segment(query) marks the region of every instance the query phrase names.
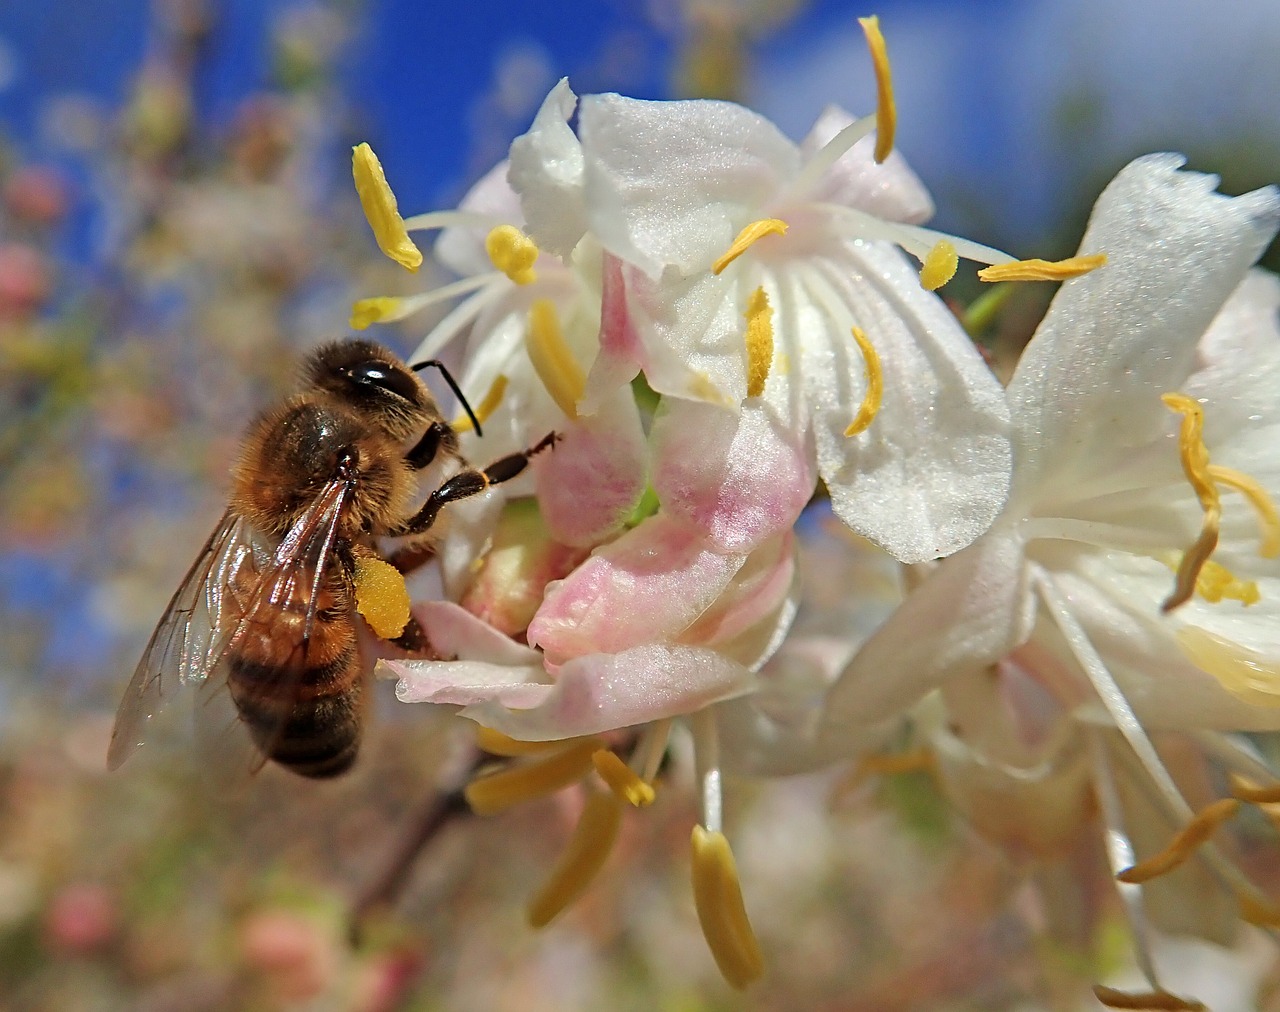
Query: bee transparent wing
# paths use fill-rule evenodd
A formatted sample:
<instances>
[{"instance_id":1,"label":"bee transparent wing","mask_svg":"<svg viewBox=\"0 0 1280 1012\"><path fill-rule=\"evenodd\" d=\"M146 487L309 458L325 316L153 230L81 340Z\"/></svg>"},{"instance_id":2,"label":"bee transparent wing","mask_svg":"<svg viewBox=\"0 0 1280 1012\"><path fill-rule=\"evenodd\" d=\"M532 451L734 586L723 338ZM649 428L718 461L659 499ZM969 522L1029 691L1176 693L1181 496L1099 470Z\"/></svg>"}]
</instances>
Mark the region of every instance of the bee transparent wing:
<instances>
[{"instance_id":1,"label":"bee transparent wing","mask_svg":"<svg viewBox=\"0 0 1280 1012\"><path fill-rule=\"evenodd\" d=\"M175 699L189 694L189 690L205 682L222 658L229 616L228 588L246 565L254 565L255 556L262 552L246 519L228 509L206 543L170 601L150 639L120 703L108 751L107 766L114 771L146 740L153 719Z\"/></svg>"},{"instance_id":2,"label":"bee transparent wing","mask_svg":"<svg viewBox=\"0 0 1280 1012\"><path fill-rule=\"evenodd\" d=\"M351 486L346 480L329 481L294 523L274 552L257 557L268 561L261 566L241 617L226 629L215 652L216 671L198 688L197 733L201 746L233 780L243 772L254 773L264 765L284 729L302 689L301 677L308 671L313 630L328 566L338 564L332 551ZM267 640L279 636L277 625L281 609L302 614L302 636L295 641L286 662L254 672L254 695L270 701L279 719L259 724L251 738L227 687L227 667L239 647L254 636Z\"/></svg>"}]
</instances>

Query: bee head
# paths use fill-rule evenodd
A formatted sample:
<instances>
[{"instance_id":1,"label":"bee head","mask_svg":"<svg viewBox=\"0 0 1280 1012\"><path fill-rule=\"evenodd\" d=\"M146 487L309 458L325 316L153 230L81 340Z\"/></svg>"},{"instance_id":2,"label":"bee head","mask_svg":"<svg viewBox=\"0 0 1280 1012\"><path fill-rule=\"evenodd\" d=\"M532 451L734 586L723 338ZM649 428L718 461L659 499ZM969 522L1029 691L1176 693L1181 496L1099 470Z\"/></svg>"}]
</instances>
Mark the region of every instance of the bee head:
<instances>
[{"instance_id":1,"label":"bee head","mask_svg":"<svg viewBox=\"0 0 1280 1012\"><path fill-rule=\"evenodd\" d=\"M429 391L416 374L388 349L371 341L353 340L331 343L320 348L308 359L305 368L305 380L309 386L331 395L360 412L396 438L405 437L427 420L438 416L438 410Z\"/></svg>"}]
</instances>

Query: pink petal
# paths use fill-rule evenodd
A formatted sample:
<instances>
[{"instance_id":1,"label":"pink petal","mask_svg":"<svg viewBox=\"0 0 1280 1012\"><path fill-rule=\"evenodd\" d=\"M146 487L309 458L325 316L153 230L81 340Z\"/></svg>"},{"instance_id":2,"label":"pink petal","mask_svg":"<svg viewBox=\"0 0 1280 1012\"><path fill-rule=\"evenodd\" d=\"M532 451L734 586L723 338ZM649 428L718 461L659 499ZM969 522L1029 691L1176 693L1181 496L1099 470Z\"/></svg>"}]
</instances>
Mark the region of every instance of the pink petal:
<instances>
[{"instance_id":1,"label":"pink petal","mask_svg":"<svg viewBox=\"0 0 1280 1012\"><path fill-rule=\"evenodd\" d=\"M648 643L671 642L685 632L718 597L745 562L745 555L724 555L715 550L700 530L660 512L592 555L566 579L549 587L544 603L527 630L530 643L542 647L550 664L559 664L571 658L602 652L614 653Z\"/></svg>"},{"instance_id":2,"label":"pink petal","mask_svg":"<svg viewBox=\"0 0 1280 1012\"><path fill-rule=\"evenodd\" d=\"M413 612L439 656L487 662L492 664L518 666L541 665L541 658L537 651L518 643L456 604L448 601L427 601L415 605Z\"/></svg>"},{"instance_id":3,"label":"pink petal","mask_svg":"<svg viewBox=\"0 0 1280 1012\"><path fill-rule=\"evenodd\" d=\"M538 682L547 675L541 666L513 666L476 661L455 661L447 662L400 660L384 660L379 662L379 671L388 671L400 679L395 693L401 702L424 702L437 704L470 705L494 701L504 706L523 707L536 706L548 696L552 687Z\"/></svg>"},{"instance_id":4,"label":"pink petal","mask_svg":"<svg viewBox=\"0 0 1280 1012\"><path fill-rule=\"evenodd\" d=\"M790 591L795 573L794 538L789 530L751 553L726 590L679 638L686 644L718 645L740 636L775 613Z\"/></svg>"},{"instance_id":5,"label":"pink petal","mask_svg":"<svg viewBox=\"0 0 1280 1012\"><path fill-rule=\"evenodd\" d=\"M600 349L590 371L579 407L586 414L594 413L602 402L618 388L630 384L645 363L646 356L629 310L626 284L622 262L610 253L603 253L602 258L601 318L599 336Z\"/></svg>"}]
</instances>

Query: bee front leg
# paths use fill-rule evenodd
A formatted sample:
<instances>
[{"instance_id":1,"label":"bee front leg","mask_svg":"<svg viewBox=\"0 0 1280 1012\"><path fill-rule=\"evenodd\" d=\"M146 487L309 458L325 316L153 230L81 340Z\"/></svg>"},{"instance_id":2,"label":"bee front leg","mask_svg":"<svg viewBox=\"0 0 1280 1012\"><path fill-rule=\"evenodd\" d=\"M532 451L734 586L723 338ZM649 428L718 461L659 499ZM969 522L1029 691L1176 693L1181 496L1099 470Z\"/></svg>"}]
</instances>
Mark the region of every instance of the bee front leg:
<instances>
[{"instance_id":1,"label":"bee front leg","mask_svg":"<svg viewBox=\"0 0 1280 1012\"><path fill-rule=\"evenodd\" d=\"M452 457L458 457L458 442L456 432L444 421L434 421L428 427L421 438L405 455L406 462L415 470L420 470L430 465L441 452Z\"/></svg>"},{"instance_id":2,"label":"bee front leg","mask_svg":"<svg viewBox=\"0 0 1280 1012\"><path fill-rule=\"evenodd\" d=\"M423 627L414 616L410 615L407 624L399 636L387 641L412 656L420 659L437 660L447 659L436 651Z\"/></svg>"},{"instance_id":3,"label":"bee front leg","mask_svg":"<svg viewBox=\"0 0 1280 1012\"><path fill-rule=\"evenodd\" d=\"M554 445L557 437L553 431L529 449L501 458L482 470L470 469L464 470L453 476L431 494L418 512L398 528L389 532L392 537L424 533L432 526L444 505L482 493L491 486L511 480L524 471L533 456Z\"/></svg>"}]
</instances>

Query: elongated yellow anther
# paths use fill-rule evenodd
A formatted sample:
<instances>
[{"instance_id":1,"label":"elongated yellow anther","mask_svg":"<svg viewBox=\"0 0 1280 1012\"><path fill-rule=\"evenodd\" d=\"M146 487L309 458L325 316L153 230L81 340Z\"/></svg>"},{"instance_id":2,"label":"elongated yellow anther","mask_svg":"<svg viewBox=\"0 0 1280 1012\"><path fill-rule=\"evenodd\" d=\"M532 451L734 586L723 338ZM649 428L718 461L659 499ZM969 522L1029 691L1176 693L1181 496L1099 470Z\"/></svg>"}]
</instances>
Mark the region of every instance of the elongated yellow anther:
<instances>
[{"instance_id":1,"label":"elongated yellow anther","mask_svg":"<svg viewBox=\"0 0 1280 1012\"><path fill-rule=\"evenodd\" d=\"M410 597L402 573L389 563L379 558L359 557L356 561L354 577L356 608L376 635L383 639L393 639L402 634L410 616Z\"/></svg>"},{"instance_id":2,"label":"elongated yellow anther","mask_svg":"<svg viewBox=\"0 0 1280 1012\"><path fill-rule=\"evenodd\" d=\"M1208 840L1217 827L1235 815L1242 803L1234 798L1224 798L1210 804L1200 811L1174 838L1164 850L1120 873L1116 876L1119 881L1132 884L1142 883L1170 871L1184 863L1202 843Z\"/></svg>"},{"instance_id":3,"label":"elongated yellow anther","mask_svg":"<svg viewBox=\"0 0 1280 1012\"><path fill-rule=\"evenodd\" d=\"M408 314L406 310L410 301L401 297L372 297L359 300L353 304L349 324L353 330L364 330L374 323L393 322L403 318Z\"/></svg>"},{"instance_id":4,"label":"elongated yellow anther","mask_svg":"<svg viewBox=\"0 0 1280 1012\"><path fill-rule=\"evenodd\" d=\"M575 741L562 750L544 759L510 766L498 772L474 779L465 789L465 797L473 811L479 815L490 815L499 813L514 805L545 796L578 781L592 769L591 754L603 745L599 739L589 738Z\"/></svg>"},{"instance_id":5,"label":"elongated yellow anther","mask_svg":"<svg viewBox=\"0 0 1280 1012\"><path fill-rule=\"evenodd\" d=\"M533 266L539 255L538 248L531 238L513 225L500 225L489 231L485 241L485 249L493 265L517 285L526 285L536 281L537 276Z\"/></svg>"},{"instance_id":6,"label":"elongated yellow anther","mask_svg":"<svg viewBox=\"0 0 1280 1012\"><path fill-rule=\"evenodd\" d=\"M482 751L494 756L511 757L545 754L563 749L566 744L565 740L543 741L525 741L512 738L501 732L481 725L477 725L476 734L476 745Z\"/></svg>"},{"instance_id":7,"label":"elongated yellow anther","mask_svg":"<svg viewBox=\"0 0 1280 1012\"><path fill-rule=\"evenodd\" d=\"M739 989L745 988L763 975L763 957L745 910L736 865L727 840L722 833L709 831L699 825L694 827L692 835L692 881L695 904L701 928L718 967L728 983Z\"/></svg>"},{"instance_id":8,"label":"elongated yellow anther","mask_svg":"<svg viewBox=\"0 0 1280 1012\"><path fill-rule=\"evenodd\" d=\"M569 419L577 419L577 404L583 395L586 379L585 373L564 338L554 304L547 298L535 300L529 309L529 324L526 343L528 353L535 371L552 398Z\"/></svg>"},{"instance_id":9,"label":"elongated yellow anther","mask_svg":"<svg viewBox=\"0 0 1280 1012\"><path fill-rule=\"evenodd\" d=\"M883 393L883 376L877 352L865 333L859 327L852 327L852 334L863 355L866 376L867 390L856 416L846 429L844 435L850 437L857 435L868 428L880 410Z\"/></svg>"},{"instance_id":10,"label":"elongated yellow anther","mask_svg":"<svg viewBox=\"0 0 1280 1012\"><path fill-rule=\"evenodd\" d=\"M611 794L593 792L588 797L570 842L549 879L529 903L527 914L530 925L535 928L544 927L585 892L598 873L611 852L620 825L622 810L621 801Z\"/></svg>"},{"instance_id":11,"label":"elongated yellow anther","mask_svg":"<svg viewBox=\"0 0 1280 1012\"><path fill-rule=\"evenodd\" d=\"M410 238L398 210L396 199L386 179L381 165L369 144L363 143L354 147L352 161L354 182L361 205L379 246L385 255L415 274L423 262L423 255Z\"/></svg>"},{"instance_id":12,"label":"elongated yellow anther","mask_svg":"<svg viewBox=\"0 0 1280 1012\"><path fill-rule=\"evenodd\" d=\"M1108 1008L1120 1010L1144 1010L1144 1012L1206 1012L1206 1007L1201 1002L1183 998L1163 989L1149 992L1128 992L1100 985L1094 985L1093 991L1097 1000Z\"/></svg>"},{"instance_id":13,"label":"elongated yellow anther","mask_svg":"<svg viewBox=\"0 0 1280 1012\"><path fill-rule=\"evenodd\" d=\"M640 777L611 750L603 749L593 754L592 761L596 771L617 797L635 807L644 807L650 805L655 797L654 788Z\"/></svg>"},{"instance_id":14,"label":"elongated yellow anther","mask_svg":"<svg viewBox=\"0 0 1280 1012\"><path fill-rule=\"evenodd\" d=\"M1262 805L1280 803L1280 784L1261 786L1235 773L1231 773L1228 778L1232 796L1244 802L1257 805Z\"/></svg>"},{"instance_id":15,"label":"elongated yellow anther","mask_svg":"<svg viewBox=\"0 0 1280 1012\"><path fill-rule=\"evenodd\" d=\"M1107 259L1106 253L1073 257L1055 262L1033 259L989 266L978 271L978 278L985 282L1026 281L1063 281L1086 274L1104 265Z\"/></svg>"},{"instance_id":16,"label":"elongated yellow anther","mask_svg":"<svg viewBox=\"0 0 1280 1012\"><path fill-rule=\"evenodd\" d=\"M787 223L779 219L770 218L754 221L743 228L730 247L712 266L712 273L718 275L731 263L744 253L748 248L764 236L772 234L785 235L788 229Z\"/></svg>"},{"instance_id":17,"label":"elongated yellow anther","mask_svg":"<svg viewBox=\"0 0 1280 1012\"><path fill-rule=\"evenodd\" d=\"M1188 601L1195 592L1198 577L1217 545L1221 515L1220 496L1209 470L1209 455L1203 441L1203 411L1198 402L1183 394L1170 392L1162 395L1162 401L1171 410L1183 415L1179 436L1179 452L1184 474L1198 497L1204 516L1201 532L1196 541L1184 554L1177 570L1174 590L1161 605L1162 612L1168 612Z\"/></svg>"},{"instance_id":18,"label":"elongated yellow anther","mask_svg":"<svg viewBox=\"0 0 1280 1012\"><path fill-rule=\"evenodd\" d=\"M953 278L958 268L959 258L955 246L947 240L940 240L931 249L923 262L920 277L921 286L928 291L934 291L943 286Z\"/></svg>"},{"instance_id":19,"label":"elongated yellow anther","mask_svg":"<svg viewBox=\"0 0 1280 1012\"><path fill-rule=\"evenodd\" d=\"M1242 472L1224 466L1210 464L1207 469L1212 481L1241 493L1246 498L1257 514L1261 537L1259 553L1263 558L1274 558L1280 555L1280 512L1269 495L1254 478Z\"/></svg>"},{"instance_id":20,"label":"elongated yellow anther","mask_svg":"<svg viewBox=\"0 0 1280 1012\"><path fill-rule=\"evenodd\" d=\"M507 376L499 374L494 380L484 397L475 408L476 417L482 425L487 422L489 418L501 403L509 382ZM472 430L473 426L471 420L464 412L451 422L451 427L458 433Z\"/></svg>"},{"instance_id":21,"label":"elongated yellow anther","mask_svg":"<svg viewBox=\"0 0 1280 1012\"><path fill-rule=\"evenodd\" d=\"M745 338L747 357L747 397L757 397L762 394L770 371L774 352L774 339L772 323L773 311L763 287L759 287L750 296L745 316L747 323Z\"/></svg>"},{"instance_id":22,"label":"elongated yellow anther","mask_svg":"<svg viewBox=\"0 0 1280 1012\"><path fill-rule=\"evenodd\" d=\"M878 16L859 18L872 58L877 87L876 131L877 136L873 159L881 164L893 150L896 128L896 105L893 91L891 71L885 40L879 26Z\"/></svg>"}]
</instances>

